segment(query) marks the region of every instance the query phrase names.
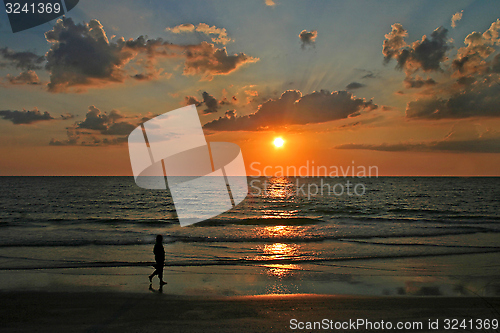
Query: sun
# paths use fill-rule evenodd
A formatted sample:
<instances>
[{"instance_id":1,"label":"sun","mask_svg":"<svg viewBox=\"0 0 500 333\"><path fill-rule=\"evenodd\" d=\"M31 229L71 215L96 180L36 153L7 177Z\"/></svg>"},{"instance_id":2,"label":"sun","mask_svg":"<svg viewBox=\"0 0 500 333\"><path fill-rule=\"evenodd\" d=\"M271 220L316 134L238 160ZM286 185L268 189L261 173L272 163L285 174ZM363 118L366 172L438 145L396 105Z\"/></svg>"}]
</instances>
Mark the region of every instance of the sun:
<instances>
[{"instance_id":1,"label":"sun","mask_svg":"<svg viewBox=\"0 0 500 333\"><path fill-rule=\"evenodd\" d=\"M285 142L281 137L278 137L274 139L273 143L276 148L279 148L283 146Z\"/></svg>"}]
</instances>

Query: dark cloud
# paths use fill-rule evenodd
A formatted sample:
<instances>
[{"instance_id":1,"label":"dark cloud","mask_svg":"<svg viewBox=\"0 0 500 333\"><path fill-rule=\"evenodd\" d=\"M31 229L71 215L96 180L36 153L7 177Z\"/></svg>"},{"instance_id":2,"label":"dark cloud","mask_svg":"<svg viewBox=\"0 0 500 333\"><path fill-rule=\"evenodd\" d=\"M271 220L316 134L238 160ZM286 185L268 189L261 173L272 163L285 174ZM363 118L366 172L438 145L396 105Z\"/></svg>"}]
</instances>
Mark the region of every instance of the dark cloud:
<instances>
[{"instance_id":1,"label":"dark cloud","mask_svg":"<svg viewBox=\"0 0 500 333\"><path fill-rule=\"evenodd\" d=\"M371 101L355 97L350 92L344 91L329 92L324 90L306 95L302 96L301 91L290 90L283 93L279 99L275 100L270 100L262 104L255 113L245 116L237 116L234 110L226 112L226 114L218 119L204 125L205 129L217 131L251 131L297 124L300 125L314 123L321 123L345 118L358 116L361 111L368 111L376 109L378 106Z\"/></svg>"},{"instance_id":2,"label":"dark cloud","mask_svg":"<svg viewBox=\"0 0 500 333\"><path fill-rule=\"evenodd\" d=\"M360 83L356 82L352 82L348 84L345 89L348 90L352 90L361 88L366 86L367 85Z\"/></svg>"},{"instance_id":3,"label":"dark cloud","mask_svg":"<svg viewBox=\"0 0 500 333\"><path fill-rule=\"evenodd\" d=\"M422 78L418 76L416 78L408 77L407 76L404 80L405 87L408 89L413 88L420 88L426 86L431 86L436 84L436 81L431 78L425 79L425 80Z\"/></svg>"},{"instance_id":4,"label":"dark cloud","mask_svg":"<svg viewBox=\"0 0 500 333\"><path fill-rule=\"evenodd\" d=\"M491 68L494 73L500 73L500 54L499 54L495 56L492 62L492 66Z\"/></svg>"},{"instance_id":5,"label":"dark cloud","mask_svg":"<svg viewBox=\"0 0 500 333\"><path fill-rule=\"evenodd\" d=\"M64 91L67 87L88 85L107 82L122 82L125 76L122 67L133 57L133 53L125 51L118 44L109 42L100 22L92 19L88 24L75 24L72 19L63 17L57 21L53 29L45 33L47 41L52 44L47 54L47 60L46 69L51 72L49 90L53 92Z\"/></svg>"},{"instance_id":6,"label":"dark cloud","mask_svg":"<svg viewBox=\"0 0 500 333\"><path fill-rule=\"evenodd\" d=\"M299 38L302 44L301 47L304 49L306 45L314 45L317 36L317 32L316 30L310 31L302 30L300 34L299 33Z\"/></svg>"},{"instance_id":7,"label":"dark cloud","mask_svg":"<svg viewBox=\"0 0 500 333\"><path fill-rule=\"evenodd\" d=\"M466 118L473 117L500 117L500 97L498 85L491 83L489 87L478 87L474 89L455 94L446 99L435 97L412 101L407 104L406 113L406 118L425 119Z\"/></svg>"},{"instance_id":8,"label":"dark cloud","mask_svg":"<svg viewBox=\"0 0 500 333\"><path fill-rule=\"evenodd\" d=\"M112 110L109 115L105 113L101 113L99 109L94 106L90 106L84 121L77 123L76 129L86 129L99 131L103 134L109 134L110 129L117 124L117 120L124 118L117 110ZM126 133L127 136L130 132ZM120 125L119 128L123 128ZM133 130L134 126L131 130Z\"/></svg>"},{"instance_id":9,"label":"dark cloud","mask_svg":"<svg viewBox=\"0 0 500 333\"><path fill-rule=\"evenodd\" d=\"M476 82L476 78L473 76L460 76L456 81L457 84L463 86L469 86Z\"/></svg>"},{"instance_id":10,"label":"dark cloud","mask_svg":"<svg viewBox=\"0 0 500 333\"><path fill-rule=\"evenodd\" d=\"M385 118L382 116L375 116L371 118L366 118L362 120L355 121L355 122L342 125L337 127L339 129L351 129L363 126L364 128L368 125L382 121Z\"/></svg>"},{"instance_id":11,"label":"dark cloud","mask_svg":"<svg viewBox=\"0 0 500 333\"><path fill-rule=\"evenodd\" d=\"M377 74L376 76L373 72L370 72L366 74L361 78L364 79L370 79L377 78Z\"/></svg>"},{"instance_id":12,"label":"dark cloud","mask_svg":"<svg viewBox=\"0 0 500 333\"><path fill-rule=\"evenodd\" d=\"M126 117L116 110L112 110L109 114L102 112L94 106L90 106L84 120L76 123L72 126L67 128L67 140L50 139L49 145L61 146L66 145L79 145L90 146L111 145L120 144L126 142L129 134L138 126L142 123L152 118L150 117Z\"/></svg>"},{"instance_id":13,"label":"dark cloud","mask_svg":"<svg viewBox=\"0 0 500 333\"><path fill-rule=\"evenodd\" d=\"M85 136L77 134L71 134L70 135L68 131L68 139L64 140L60 140L52 138L49 142L49 145L54 146L72 146L76 145L85 146L100 146L115 145L122 144L127 142L127 136L119 137L105 137L103 138L90 135L91 136Z\"/></svg>"},{"instance_id":14,"label":"dark cloud","mask_svg":"<svg viewBox=\"0 0 500 333\"><path fill-rule=\"evenodd\" d=\"M236 96L232 96L229 100L227 97L223 97L219 102L220 105L230 105L237 104L238 102L238 100Z\"/></svg>"},{"instance_id":15,"label":"dark cloud","mask_svg":"<svg viewBox=\"0 0 500 333\"><path fill-rule=\"evenodd\" d=\"M156 77L158 76L153 73L137 73L139 74L131 75L131 79L132 78L139 81L148 81L154 79L158 78Z\"/></svg>"},{"instance_id":16,"label":"dark cloud","mask_svg":"<svg viewBox=\"0 0 500 333\"><path fill-rule=\"evenodd\" d=\"M41 64L45 61L45 56L40 56L32 52L27 51L17 52L6 47L4 48L0 48L0 57L8 62L1 63L0 61L0 65L7 66L12 66L18 69L27 70L33 70L42 68Z\"/></svg>"},{"instance_id":17,"label":"dark cloud","mask_svg":"<svg viewBox=\"0 0 500 333\"><path fill-rule=\"evenodd\" d=\"M212 44L205 42L195 45L177 45L159 39L147 39L143 36L133 39L126 40L121 38L114 42L109 41L100 22L92 19L88 24L75 24L72 19L63 17L57 21L53 29L45 34L47 41L52 45L47 54L47 63L45 67L50 73L49 91L54 92L64 91L71 87L78 87L93 86L115 82L123 82L126 78L131 78L141 81L156 79L160 71L153 68L157 59L161 57L166 57L184 59L184 67L183 74L188 75L199 75L206 80L210 80L216 75L225 75L234 71L244 64L255 62L259 60L243 53L228 55L225 48L218 49ZM142 67L145 72L137 74L127 73L126 65L133 62L136 67Z\"/></svg>"},{"instance_id":18,"label":"dark cloud","mask_svg":"<svg viewBox=\"0 0 500 333\"><path fill-rule=\"evenodd\" d=\"M12 122L12 123L16 125L25 124L30 124L42 121L49 121L55 119L47 112L41 113L36 107L33 111L29 111L25 110L21 111L1 110L0 115L4 120L8 120Z\"/></svg>"},{"instance_id":19,"label":"dark cloud","mask_svg":"<svg viewBox=\"0 0 500 333\"><path fill-rule=\"evenodd\" d=\"M426 72L442 70L441 65L447 58L445 53L452 47L448 44L447 35L448 30L442 27L437 28L429 37L424 35L420 41L416 41L410 45L406 44L404 39L407 35L407 31L403 28L401 24L397 23L392 26L392 32L385 35L385 39L383 45L383 52L386 64L392 59L396 59L397 63L397 68L402 69L409 75L421 69Z\"/></svg>"},{"instance_id":20,"label":"dark cloud","mask_svg":"<svg viewBox=\"0 0 500 333\"><path fill-rule=\"evenodd\" d=\"M41 84L41 82L38 77L36 73L32 70L28 70L21 73L17 76L13 76L9 75L6 77L10 84L17 85L27 84L32 85L37 85Z\"/></svg>"},{"instance_id":21,"label":"dark cloud","mask_svg":"<svg viewBox=\"0 0 500 333\"><path fill-rule=\"evenodd\" d=\"M116 123L110 124L106 131L101 131L101 134L108 135L123 135L128 136L136 127L137 126L128 122L120 122Z\"/></svg>"},{"instance_id":22,"label":"dark cloud","mask_svg":"<svg viewBox=\"0 0 500 333\"><path fill-rule=\"evenodd\" d=\"M75 116L69 113L68 113L61 115L61 119L63 120L67 120L75 118Z\"/></svg>"},{"instance_id":23,"label":"dark cloud","mask_svg":"<svg viewBox=\"0 0 500 333\"><path fill-rule=\"evenodd\" d=\"M219 105L218 101L211 95L206 92L203 92L202 97L203 97L203 101L206 107L206 108L204 111L205 114L208 114L217 112Z\"/></svg>"},{"instance_id":24,"label":"dark cloud","mask_svg":"<svg viewBox=\"0 0 500 333\"><path fill-rule=\"evenodd\" d=\"M441 27L435 30L430 37L423 36L422 40L409 45L403 40L408 34L400 24L393 24L391 33L387 34L384 43L383 52L386 62L396 58L398 64L398 68L406 70L406 77L403 82L407 89L425 87L426 97L409 102L406 108L406 117L413 119L455 119L475 117L500 117L500 99L499 89L500 55L495 53L500 42L500 18L483 33L473 32L466 37L464 41L465 46L458 49L457 54L451 62L451 66L440 66L447 58L447 52L452 46L447 39L447 30ZM414 73L420 70L426 72L440 71L440 83L429 77L424 79Z\"/></svg>"},{"instance_id":25,"label":"dark cloud","mask_svg":"<svg viewBox=\"0 0 500 333\"><path fill-rule=\"evenodd\" d=\"M205 91L205 92L202 93L202 99L201 101L196 98L197 97L191 96L187 96L183 99L186 105L190 105L194 104L197 107L204 105L207 107L203 111L204 114L208 114L217 112L220 107L221 103L216 98Z\"/></svg>"}]
</instances>

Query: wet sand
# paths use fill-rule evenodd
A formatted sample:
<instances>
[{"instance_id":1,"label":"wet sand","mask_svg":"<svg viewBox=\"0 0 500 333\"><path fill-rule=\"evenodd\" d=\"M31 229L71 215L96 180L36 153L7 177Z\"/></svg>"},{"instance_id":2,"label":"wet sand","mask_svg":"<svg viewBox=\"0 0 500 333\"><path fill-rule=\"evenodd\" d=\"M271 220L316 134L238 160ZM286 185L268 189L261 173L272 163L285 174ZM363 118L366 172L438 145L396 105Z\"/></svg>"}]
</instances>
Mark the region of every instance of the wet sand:
<instances>
[{"instance_id":1,"label":"wet sand","mask_svg":"<svg viewBox=\"0 0 500 333\"><path fill-rule=\"evenodd\" d=\"M376 325L382 321L395 325L399 322L422 322L422 328L413 331L426 332L437 332L444 331L444 319L474 319L479 318L500 319L500 298L460 297L366 297L319 295L279 295L224 297L194 297L173 295L155 292L143 293L108 292L28 292L13 291L0 293L0 313L2 332L283 332L312 331L309 329L299 330L300 321L306 329L307 322L322 321L326 320L330 323L355 321L362 318ZM357 329L337 330L332 326L323 331L381 331L360 325ZM429 320L434 321L439 319L439 329L429 329Z\"/></svg>"}]
</instances>

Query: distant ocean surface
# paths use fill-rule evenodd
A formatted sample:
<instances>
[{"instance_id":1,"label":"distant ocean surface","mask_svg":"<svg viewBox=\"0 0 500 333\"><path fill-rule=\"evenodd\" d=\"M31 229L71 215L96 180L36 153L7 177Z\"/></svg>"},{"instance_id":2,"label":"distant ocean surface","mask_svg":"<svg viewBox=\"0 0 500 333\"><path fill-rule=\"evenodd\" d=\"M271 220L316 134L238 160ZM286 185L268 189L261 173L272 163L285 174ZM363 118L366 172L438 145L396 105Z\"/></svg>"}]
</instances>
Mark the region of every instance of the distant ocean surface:
<instances>
[{"instance_id":1,"label":"distant ocean surface","mask_svg":"<svg viewBox=\"0 0 500 333\"><path fill-rule=\"evenodd\" d=\"M477 254L500 253L500 178L410 177L350 178L249 178L249 195L240 205L217 217L188 227L180 227L175 214L175 208L167 191L140 189L131 177L0 177L0 270L60 269L94 267L142 267L151 265L152 257L151 251L156 234L163 234L167 254L167 267L201 267L246 265L264 267L278 278L289 277L307 266L309 277L343 265L373 269L371 275L381 275L380 269L370 264L382 262L388 267L394 261L392 276L413 274L409 260L452 257L453 267L439 267L445 275L470 275L466 264ZM493 281L500 276L499 263L485 261L474 268L476 276L486 276ZM325 189L344 186L347 180L354 184L363 184L363 195L333 194ZM465 255L468 261L457 259Z\"/></svg>"}]
</instances>

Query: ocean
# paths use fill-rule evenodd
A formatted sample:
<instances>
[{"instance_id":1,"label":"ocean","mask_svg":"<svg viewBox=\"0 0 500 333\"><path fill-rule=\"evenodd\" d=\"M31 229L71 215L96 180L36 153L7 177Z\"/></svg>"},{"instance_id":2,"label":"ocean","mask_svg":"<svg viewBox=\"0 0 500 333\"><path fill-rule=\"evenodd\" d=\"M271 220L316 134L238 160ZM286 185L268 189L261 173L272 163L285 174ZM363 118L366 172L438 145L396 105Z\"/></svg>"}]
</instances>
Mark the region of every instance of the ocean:
<instances>
[{"instance_id":1,"label":"ocean","mask_svg":"<svg viewBox=\"0 0 500 333\"><path fill-rule=\"evenodd\" d=\"M457 295L500 296L500 215L498 209L500 194L500 178L422 177L335 178L325 177L248 177L249 195L240 205L212 219L186 227L180 227L169 192L142 189L135 185L133 177L0 177L0 290L65 288L75 284L91 287L145 290L149 285L147 278L154 260L152 252L155 236L162 233L167 255L165 273L171 293L232 295L306 293L364 295Z\"/></svg>"}]
</instances>

